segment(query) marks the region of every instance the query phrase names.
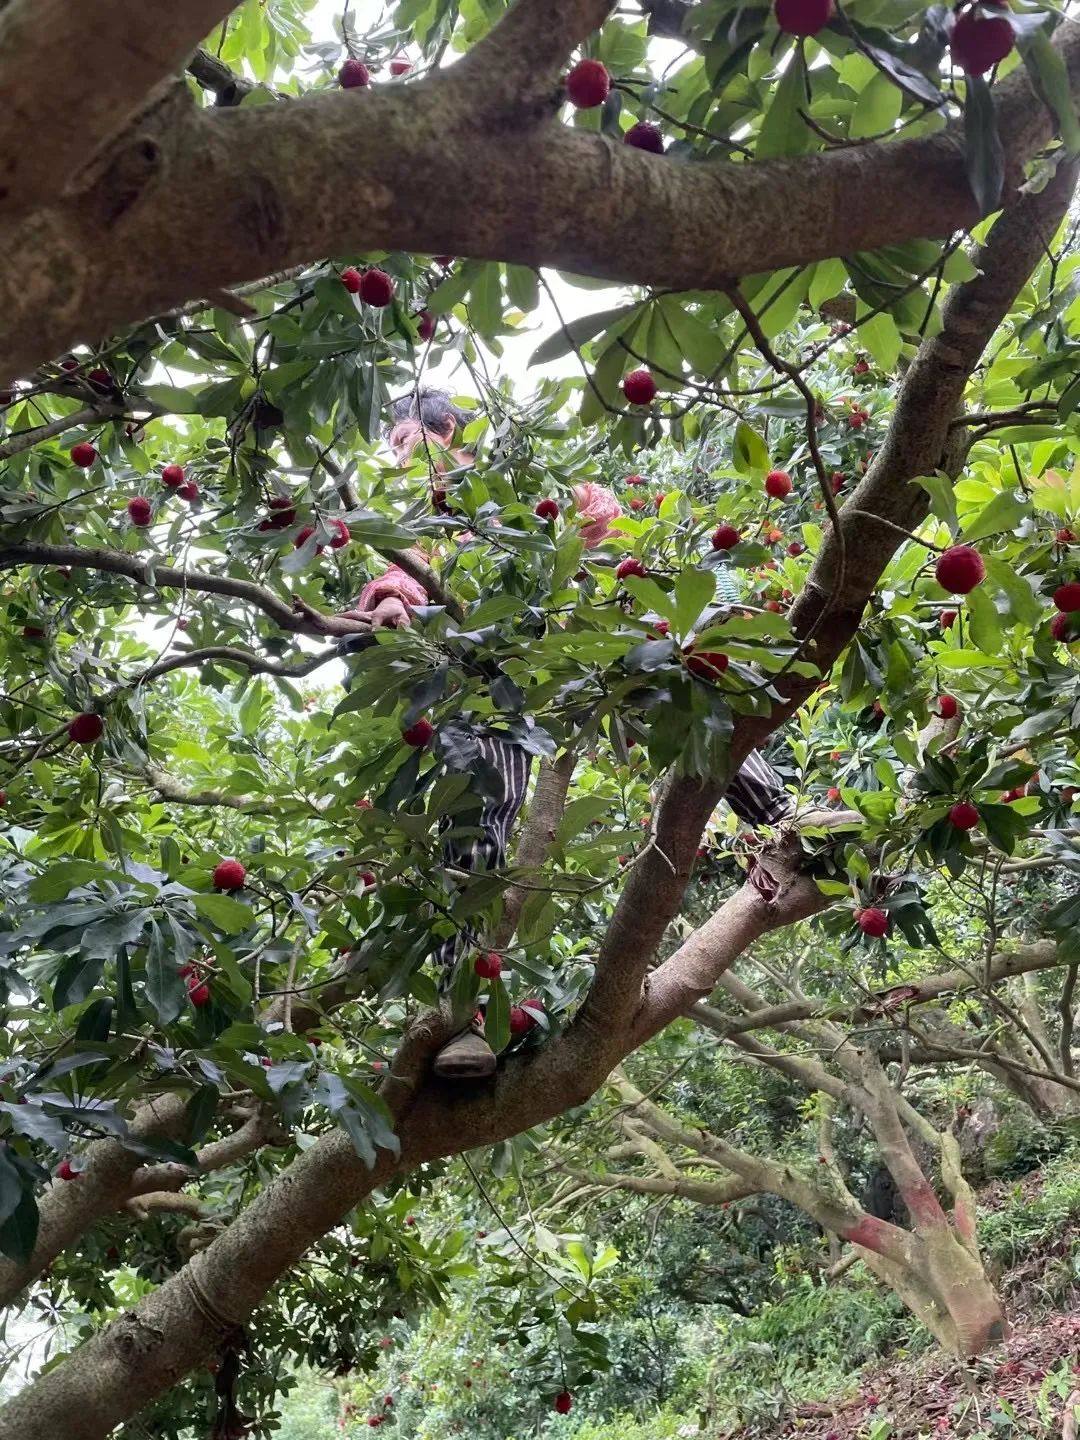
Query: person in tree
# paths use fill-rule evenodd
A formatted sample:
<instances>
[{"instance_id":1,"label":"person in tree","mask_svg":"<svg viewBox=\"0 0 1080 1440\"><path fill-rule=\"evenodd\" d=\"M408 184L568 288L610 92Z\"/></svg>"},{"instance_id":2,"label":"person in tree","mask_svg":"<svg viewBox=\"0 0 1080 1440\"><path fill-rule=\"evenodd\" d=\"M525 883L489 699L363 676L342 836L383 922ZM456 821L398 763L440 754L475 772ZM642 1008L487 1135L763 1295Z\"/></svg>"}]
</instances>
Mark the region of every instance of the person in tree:
<instances>
[{"instance_id":1,"label":"person in tree","mask_svg":"<svg viewBox=\"0 0 1080 1440\"><path fill-rule=\"evenodd\" d=\"M480 758L502 779L501 794L483 797L478 814L470 817L468 839L458 833L466 828L448 821L444 827L443 851L445 864L461 871L492 870L506 864L512 828L526 798L534 756L520 739L490 730L474 732ZM453 445L457 431L470 417L441 390L421 389L393 402L387 441L398 465L408 465L420 445L426 446L434 474L447 475L447 457L464 467L474 463L474 455ZM726 792L726 801L739 818L753 827L774 826L794 816L795 802L776 770L755 751L746 759ZM415 608L428 604L428 595L419 581L394 564L365 585L348 615L368 621L372 628L407 628ZM497 1061L477 1021L441 1049L434 1062L435 1073L447 1079L477 1079L493 1074ZM609 489L593 481L574 486L576 510L585 544L593 549L618 532L615 523L622 512L617 499ZM459 957L482 940L470 927L437 944L432 957L447 981ZM357 648L356 642L345 640L340 648L346 654Z\"/></svg>"}]
</instances>

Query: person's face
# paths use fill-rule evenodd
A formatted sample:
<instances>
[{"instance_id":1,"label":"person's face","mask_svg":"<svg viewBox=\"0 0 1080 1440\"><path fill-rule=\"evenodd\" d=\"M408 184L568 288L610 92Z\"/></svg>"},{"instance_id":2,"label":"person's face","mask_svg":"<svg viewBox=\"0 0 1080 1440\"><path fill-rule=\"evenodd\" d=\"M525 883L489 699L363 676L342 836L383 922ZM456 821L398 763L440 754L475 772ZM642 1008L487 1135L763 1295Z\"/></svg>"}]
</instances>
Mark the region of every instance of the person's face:
<instances>
[{"instance_id":1,"label":"person's face","mask_svg":"<svg viewBox=\"0 0 1080 1440\"><path fill-rule=\"evenodd\" d=\"M424 444L425 436L429 446L448 447L453 438L454 426L452 420L444 430L440 431L431 426L424 427L419 420L412 419L399 422L391 432L388 443L397 463L403 466L408 464L417 448Z\"/></svg>"}]
</instances>

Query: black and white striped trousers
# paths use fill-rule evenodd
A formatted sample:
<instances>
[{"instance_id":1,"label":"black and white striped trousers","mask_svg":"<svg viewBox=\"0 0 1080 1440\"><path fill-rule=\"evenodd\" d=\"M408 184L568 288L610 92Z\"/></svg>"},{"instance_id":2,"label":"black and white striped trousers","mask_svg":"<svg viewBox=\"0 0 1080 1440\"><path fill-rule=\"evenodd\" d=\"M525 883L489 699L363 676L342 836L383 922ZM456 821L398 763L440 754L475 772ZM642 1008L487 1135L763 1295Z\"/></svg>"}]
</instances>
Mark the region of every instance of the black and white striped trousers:
<instances>
[{"instance_id":1,"label":"black and white striped trousers","mask_svg":"<svg viewBox=\"0 0 1080 1440\"><path fill-rule=\"evenodd\" d=\"M448 866L469 872L494 870L506 865L512 828L526 797L533 757L519 745L502 737L484 735L477 737L482 758L502 777L504 790L501 800L484 800L478 815L466 813L460 828L469 832L455 835L455 822L449 819L444 827L443 858ZM777 823L794 811L793 798L787 793L779 775L757 751L752 751L731 782L724 798L738 817L754 826ZM435 962L449 971L463 951L482 942L475 928L468 925L440 943L432 955Z\"/></svg>"}]
</instances>

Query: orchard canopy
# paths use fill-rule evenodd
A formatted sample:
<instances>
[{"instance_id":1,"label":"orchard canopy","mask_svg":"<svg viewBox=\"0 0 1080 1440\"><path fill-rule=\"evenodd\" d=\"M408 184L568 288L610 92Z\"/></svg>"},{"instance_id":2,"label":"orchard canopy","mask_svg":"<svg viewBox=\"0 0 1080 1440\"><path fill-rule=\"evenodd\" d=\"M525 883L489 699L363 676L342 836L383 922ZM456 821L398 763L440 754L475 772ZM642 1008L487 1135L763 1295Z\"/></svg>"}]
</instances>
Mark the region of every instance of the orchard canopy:
<instances>
[{"instance_id":1,"label":"orchard canopy","mask_svg":"<svg viewBox=\"0 0 1080 1440\"><path fill-rule=\"evenodd\" d=\"M0 787L0 965L6 1020L0 1094L0 1290L15 1314L44 1310L61 1328L0 1416L3 1440L141 1434L260 1435L294 1360L346 1375L377 1364L380 1328L411 1324L474 1264L480 1197L531 1156L595 1181L618 1131L616 1185L719 1185L701 1203L779 1195L863 1261L950 1350L975 1354L1008 1323L985 1271L954 1125L919 1109L918 1066L985 1070L1037 1114L1074 1108L1080 571L1080 271L1070 208L1079 149L1080 25L1025 0L925 6L905 0L652 0L402 0L383 9L295 0L178 0L149 14L137 0L2 0L0 74L7 124L0 164ZM754 1058L832 1114L861 1116L908 1209L905 1223L867 1213L835 1162L826 1124L800 1169L663 1088L693 1035L714 1068ZM580 1238L553 1242L529 1309L562 1338L534 1356L539 1411L564 1408L605 1362L595 1331L599 1256ZM468 870L450 860L444 838L501 793L480 741L494 732L532 760L531 788L505 864ZM795 822L751 830L720 802L751 753L765 753L791 796ZM429 434L404 462L385 446L391 404L442 389L459 414L453 444ZM497 1073L462 1085L433 1075L432 1058L479 1010ZM404 629L356 618L356 596L395 562L423 596ZM509 1273L523 1242L513 1206L486 1219ZM605 535L589 534L591 485L619 502ZM470 935L449 978L430 963L440 942Z\"/></svg>"}]
</instances>

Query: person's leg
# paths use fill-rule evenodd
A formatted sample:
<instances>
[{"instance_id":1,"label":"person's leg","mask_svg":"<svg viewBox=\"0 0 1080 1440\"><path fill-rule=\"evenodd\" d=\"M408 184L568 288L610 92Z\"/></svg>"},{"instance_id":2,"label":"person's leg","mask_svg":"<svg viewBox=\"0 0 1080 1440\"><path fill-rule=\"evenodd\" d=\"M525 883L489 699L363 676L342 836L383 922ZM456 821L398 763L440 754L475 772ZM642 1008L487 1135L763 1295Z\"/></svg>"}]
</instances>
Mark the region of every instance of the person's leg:
<instances>
[{"instance_id":1,"label":"person's leg","mask_svg":"<svg viewBox=\"0 0 1080 1440\"><path fill-rule=\"evenodd\" d=\"M795 798L786 790L778 772L755 750L748 755L730 784L724 798L737 816L753 826L774 825L792 816L795 810Z\"/></svg>"},{"instance_id":2,"label":"person's leg","mask_svg":"<svg viewBox=\"0 0 1080 1440\"><path fill-rule=\"evenodd\" d=\"M482 736L479 741L482 758L502 778L503 792L501 798L485 800L480 813L478 826L479 834L459 843L450 838L444 845L444 859L455 868L471 872L501 868L507 861L510 834L526 797L533 758L518 745L498 737ZM480 1026L475 1023L445 1045L435 1058L435 1073L445 1078L468 1079L490 1075L495 1069L496 1057L484 1038ZM480 938L471 926L466 926L436 948L432 959L440 966L445 983L449 983L455 965L478 943Z\"/></svg>"}]
</instances>

